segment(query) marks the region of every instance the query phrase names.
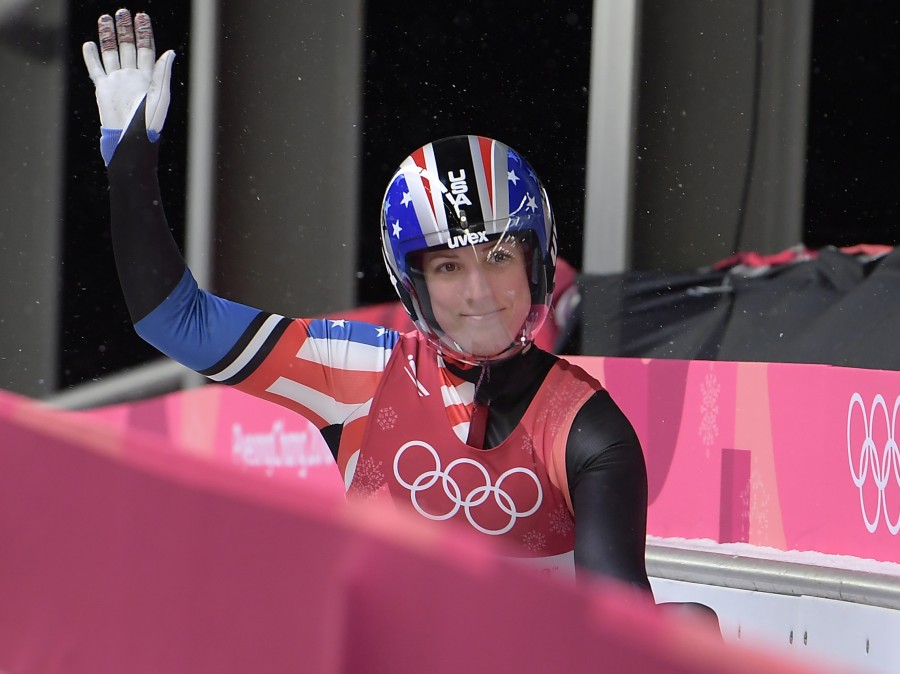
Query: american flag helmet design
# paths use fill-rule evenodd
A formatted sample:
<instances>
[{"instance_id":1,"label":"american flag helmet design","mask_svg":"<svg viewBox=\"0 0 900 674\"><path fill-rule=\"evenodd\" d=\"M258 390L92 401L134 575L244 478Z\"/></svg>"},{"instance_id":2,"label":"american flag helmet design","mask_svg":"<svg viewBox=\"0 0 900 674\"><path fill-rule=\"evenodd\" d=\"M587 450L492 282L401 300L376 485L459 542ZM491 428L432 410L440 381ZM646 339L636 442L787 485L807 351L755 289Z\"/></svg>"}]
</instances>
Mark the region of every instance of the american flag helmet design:
<instances>
[{"instance_id":1,"label":"american flag helmet design","mask_svg":"<svg viewBox=\"0 0 900 674\"><path fill-rule=\"evenodd\" d=\"M530 342L549 312L556 261L556 227L547 195L533 168L519 153L497 140L473 135L462 135L437 140L416 150L404 160L391 179L384 196L381 214L382 251L391 280L407 312L417 327L442 353L476 364L507 357ZM416 273L414 253L429 249L452 248L475 241L494 240L504 236L514 236L528 241L530 249L529 282L532 294L532 309L516 340L506 351L487 359L460 352L435 321L421 273Z\"/></svg>"}]
</instances>

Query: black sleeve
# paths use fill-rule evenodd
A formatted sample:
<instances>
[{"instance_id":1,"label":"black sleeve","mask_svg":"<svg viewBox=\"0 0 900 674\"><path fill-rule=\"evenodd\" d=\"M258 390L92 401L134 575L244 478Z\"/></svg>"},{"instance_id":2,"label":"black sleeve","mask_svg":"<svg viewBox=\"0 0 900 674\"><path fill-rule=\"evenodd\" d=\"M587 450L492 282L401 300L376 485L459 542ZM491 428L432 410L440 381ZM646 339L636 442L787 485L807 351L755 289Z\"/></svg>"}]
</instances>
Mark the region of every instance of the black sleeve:
<instances>
[{"instance_id":1,"label":"black sleeve","mask_svg":"<svg viewBox=\"0 0 900 674\"><path fill-rule=\"evenodd\" d=\"M132 322L136 323L160 304L176 286L185 272L185 263L169 229L163 209L157 175L158 149L160 143L150 143L145 127L143 102L122 137L108 166L111 213L111 236L118 274Z\"/></svg>"},{"instance_id":2,"label":"black sleeve","mask_svg":"<svg viewBox=\"0 0 900 674\"><path fill-rule=\"evenodd\" d=\"M569 434L566 455L566 466L575 519L575 562L579 570L584 569L622 581L644 590L650 590L645 561L647 506L647 485L646 468L640 442L630 423L606 391L600 391L588 400L576 416Z\"/></svg>"}]
</instances>

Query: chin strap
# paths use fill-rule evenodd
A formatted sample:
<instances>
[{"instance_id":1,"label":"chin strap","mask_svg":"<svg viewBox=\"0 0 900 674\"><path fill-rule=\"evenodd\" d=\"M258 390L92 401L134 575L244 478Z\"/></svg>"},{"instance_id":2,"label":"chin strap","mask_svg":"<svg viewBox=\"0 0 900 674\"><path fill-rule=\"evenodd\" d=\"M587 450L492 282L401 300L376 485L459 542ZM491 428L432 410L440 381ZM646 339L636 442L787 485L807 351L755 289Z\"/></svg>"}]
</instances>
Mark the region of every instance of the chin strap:
<instances>
[{"instance_id":1,"label":"chin strap","mask_svg":"<svg viewBox=\"0 0 900 674\"><path fill-rule=\"evenodd\" d=\"M487 363L481 366L479 378L475 386L475 392L473 406L473 413L471 418L467 440L467 444L473 448L484 449L487 421L489 411L490 401L480 402L478 398L482 383L485 379L490 380L490 367Z\"/></svg>"}]
</instances>

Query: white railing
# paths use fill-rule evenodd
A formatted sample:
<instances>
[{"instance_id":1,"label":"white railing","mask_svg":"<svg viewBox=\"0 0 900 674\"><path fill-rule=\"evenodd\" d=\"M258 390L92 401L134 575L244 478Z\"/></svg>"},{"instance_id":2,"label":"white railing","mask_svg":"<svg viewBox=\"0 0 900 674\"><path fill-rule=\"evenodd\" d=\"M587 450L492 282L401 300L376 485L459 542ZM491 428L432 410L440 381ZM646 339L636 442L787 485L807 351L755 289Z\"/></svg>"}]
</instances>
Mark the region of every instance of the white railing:
<instances>
[{"instance_id":1,"label":"white railing","mask_svg":"<svg viewBox=\"0 0 900 674\"><path fill-rule=\"evenodd\" d=\"M794 596L812 596L900 610L900 576L877 573L711 552L649 544L646 557L649 576L710 586Z\"/></svg>"},{"instance_id":2,"label":"white railing","mask_svg":"<svg viewBox=\"0 0 900 674\"><path fill-rule=\"evenodd\" d=\"M182 365L167 358L163 358L134 368L89 382L84 383L43 398L42 402L62 409L81 410L101 406L133 401L164 394L196 385L200 376Z\"/></svg>"}]
</instances>

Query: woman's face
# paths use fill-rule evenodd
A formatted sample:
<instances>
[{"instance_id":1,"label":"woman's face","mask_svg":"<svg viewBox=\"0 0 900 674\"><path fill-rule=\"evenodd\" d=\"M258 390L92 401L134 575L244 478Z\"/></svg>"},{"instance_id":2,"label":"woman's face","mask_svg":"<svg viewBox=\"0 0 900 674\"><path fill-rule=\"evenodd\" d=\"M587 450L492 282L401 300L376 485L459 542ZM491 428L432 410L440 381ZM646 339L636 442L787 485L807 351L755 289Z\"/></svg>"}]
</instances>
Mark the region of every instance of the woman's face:
<instances>
[{"instance_id":1,"label":"woman's face","mask_svg":"<svg viewBox=\"0 0 900 674\"><path fill-rule=\"evenodd\" d=\"M518 336L531 308L531 297L522 245L514 239L444 250L430 251L423 254L422 265L433 312L440 327L464 352L483 357L493 356L505 350Z\"/></svg>"}]
</instances>

